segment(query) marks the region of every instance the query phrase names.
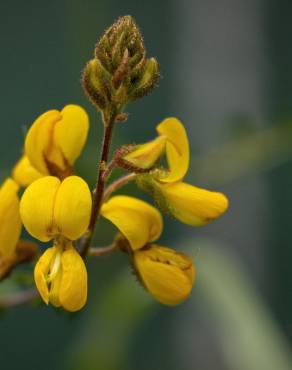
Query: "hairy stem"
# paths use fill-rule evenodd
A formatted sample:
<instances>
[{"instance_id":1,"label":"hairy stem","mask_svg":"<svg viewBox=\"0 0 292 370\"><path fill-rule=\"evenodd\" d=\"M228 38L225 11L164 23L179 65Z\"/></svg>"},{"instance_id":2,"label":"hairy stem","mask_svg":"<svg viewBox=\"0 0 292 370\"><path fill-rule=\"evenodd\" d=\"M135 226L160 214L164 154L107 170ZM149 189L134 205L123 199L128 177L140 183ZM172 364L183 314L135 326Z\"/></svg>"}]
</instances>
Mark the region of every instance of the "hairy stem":
<instances>
[{"instance_id":1,"label":"hairy stem","mask_svg":"<svg viewBox=\"0 0 292 370\"><path fill-rule=\"evenodd\" d=\"M106 181L108 177L110 177L111 174L115 166L115 160L112 160L108 165L106 169L103 174L103 180Z\"/></svg>"},{"instance_id":2,"label":"hairy stem","mask_svg":"<svg viewBox=\"0 0 292 370\"><path fill-rule=\"evenodd\" d=\"M114 243L110 245L105 247L99 247L95 248L93 247L89 249L88 255L93 256L102 256L110 254L116 250L118 249L118 247L117 243Z\"/></svg>"},{"instance_id":3,"label":"hairy stem","mask_svg":"<svg viewBox=\"0 0 292 370\"><path fill-rule=\"evenodd\" d=\"M84 259L88 253L93 236L96 224L103 199L104 190L105 184L105 179L104 174L107 169L108 158L110 149L110 146L115 120L117 113L115 112L107 119L104 118L104 133L103 137L101 153L100 157L98 173L95 189L93 193L93 199L92 212L87 236L83 240L80 252L81 255Z\"/></svg>"},{"instance_id":4,"label":"hairy stem","mask_svg":"<svg viewBox=\"0 0 292 370\"><path fill-rule=\"evenodd\" d=\"M104 193L104 200L107 200L113 192L117 191L120 188L136 178L137 174L133 173L128 174L118 179L109 185L106 189Z\"/></svg>"}]
</instances>

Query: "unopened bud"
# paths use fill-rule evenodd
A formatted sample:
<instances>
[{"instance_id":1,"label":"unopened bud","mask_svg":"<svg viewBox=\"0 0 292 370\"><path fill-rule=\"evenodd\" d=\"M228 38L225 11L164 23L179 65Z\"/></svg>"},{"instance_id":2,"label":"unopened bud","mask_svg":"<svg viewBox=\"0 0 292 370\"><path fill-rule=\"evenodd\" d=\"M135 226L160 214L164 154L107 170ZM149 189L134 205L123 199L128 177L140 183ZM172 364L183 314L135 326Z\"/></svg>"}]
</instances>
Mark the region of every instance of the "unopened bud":
<instances>
[{"instance_id":1,"label":"unopened bud","mask_svg":"<svg viewBox=\"0 0 292 370\"><path fill-rule=\"evenodd\" d=\"M144 71L137 83L133 84L132 90L130 94L130 101L134 101L147 95L151 93L152 91L157 85L160 76L159 65L156 59L152 58L147 60L144 69Z\"/></svg>"},{"instance_id":2,"label":"unopened bud","mask_svg":"<svg viewBox=\"0 0 292 370\"><path fill-rule=\"evenodd\" d=\"M104 34L96 44L95 53L95 59L91 60L84 69L82 81L84 89L90 99L98 108L104 112L116 111L121 112L127 103L134 101L150 93L157 84L159 77L159 67L157 62L154 58L146 59L146 52L142 36L138 27L134 20L131 16L125 16L119 18Z\"/></svg>"},{"instance_id":3,"label":"unopened bud","mask_svg":"<svg viewBox=\"0 0 292 370\"><path fill-rule=\"evenodd\" d=\"M101 110L105 109L112 96L111 75L107 72L98 59L93 59L88 62L83 72L82 77L82 84L85 92L94 105L98 107Z\"/></svg>"},{"instance_id":4,"label":"unopened bud","mask_svg":"<svg viewBox=\"0 0 292 370\"><path fill-rule=\"evenodd\" d=\"M113 84L116 89L118 89L124 80L125 81L128 77L129 79L129 52L127 48L126 48L124 52L123 58L122 58L120 63L114 73L112 80Z\"/></svg>"},{"instance_id":5,"label":"unopened bud","mask_svg":"<svg viewBox=\"0 0 292 370\"><path fill-rule=\"evenodd\" d=\"M129 55L131 62L131 67L134 67L145 55L145 49L142 36L138 27L134 20L131 16L123 16L118 19L104 34L96 45L95 54L96 58L99 59L102 64L110 73L114 73L121 63L124 57L125 50L128 49Z\"/></svg>"}]
</instances>

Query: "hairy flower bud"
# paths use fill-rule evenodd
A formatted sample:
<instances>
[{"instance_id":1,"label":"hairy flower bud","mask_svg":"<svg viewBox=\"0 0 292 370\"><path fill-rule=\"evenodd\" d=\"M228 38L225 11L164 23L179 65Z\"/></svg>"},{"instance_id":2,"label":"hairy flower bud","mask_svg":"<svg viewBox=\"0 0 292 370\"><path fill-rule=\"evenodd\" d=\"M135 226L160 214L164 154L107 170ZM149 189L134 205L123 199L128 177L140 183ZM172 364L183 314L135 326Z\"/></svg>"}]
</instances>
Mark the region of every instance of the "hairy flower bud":
<instances>
[{"instance_id":1,"label":"hairy flower bud","mask_svg":"<svg viewBox=\"0 0 292 370\"><path fill-rule=\"evenodd\" d=\"M159 67L157 62L154 58L146 59L146 52L142 36L138 27L134 20L131 16L125 16L119 18L104 34L96 44L95 53L95 58L88 63L83 72L82 82L85 92L96 107L103 111L109 111L113 109L120 111L128 103L149 94L157 84L159 77Z\"/></svg>"},{"instance_id":2,"label":"hairy flower bud","mask_svg":"<svg viewBox=\"0 0 292 370\"><path fill-rule=\"evenodd\" d=\"M95 49L95 56L109 72L113 74L121 64L124 58L124 54L127 49L128 52L129 60L129 64L133 69L140 61L145 59L145 55L146 53L142 36L138 27L134 20L131 16L122 16L115 22L107 30L98 42Z\"/></svg>"},{"instance_id":3,"label":"hairy flower bud","mask_svg":"<svg viewBox=\"0 0 292 370\"><path fill-rule=\"evenodd\" d=\"M84 90L86 94L92 102L95 105L101 110L105 109L108 102L111 97L111 77L107 71L103 67L98 59L93 59L88 62L83 72L82 77L82 82Z\"/></svg>"},{"instance_id":4,"label":"hairy flower bud","mask_svg":"<svg viewBox=\"0 0 292 370\"><path fill-rule=\"evenodd\" d=\"M140 77L137 82L133 84L133 88L130 94L130 101L134 101L147 95L151 93L152 91L156 86L159 80L160 76L159 65L156 59L155 58L151 58L146 61L146 65L145 65L143 73L141 73Z\"/></svg>"}]
</instances>

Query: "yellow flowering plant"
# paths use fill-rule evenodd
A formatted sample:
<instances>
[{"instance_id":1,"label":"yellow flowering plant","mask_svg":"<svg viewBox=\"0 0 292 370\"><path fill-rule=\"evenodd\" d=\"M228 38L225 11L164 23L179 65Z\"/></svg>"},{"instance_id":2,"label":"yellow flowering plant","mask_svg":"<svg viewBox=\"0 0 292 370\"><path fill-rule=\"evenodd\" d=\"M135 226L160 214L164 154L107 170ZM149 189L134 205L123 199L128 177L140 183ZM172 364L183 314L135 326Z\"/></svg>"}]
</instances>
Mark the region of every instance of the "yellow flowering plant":
<instances>
[{"instance_id":1,"label":"yellow flowering plant","mask_svg":"<svg viewBox=\"0 0 292 370\"><path fill-rule=\"evenodd\" d=\"M74 163L81 153L88 135L89 121L87 113L80 106L71 104L60 110L50 110L39 116L30 127L25 138L23 154L13 169L11 177L5 181L0 190L0 276L3 280L21 262L34 260L34 278L37 290L44 302L71 312L80 310L87 301L87 277L86 263L87 257L98 257L119 250L126 254L138 279L146 290L160 303L172 306L182 303L189 295L195 282L196 268L189 257L170 248L156 244L163 230L163 219L159 210L152 205L130 196L112 194L131 181L135 181L138 186L152 196L158 208L184 223L193 226L201 226L213 221L226 211L229 202L223 194L195 187L183 181L189 167L190 153L188 137L183 125L177 118L167 118L156 127L157 137L150 141L139 145L125 145L117 149L110 160L111 139L117 123L128 119L125 109L128 104L149 94L157 85L159 78L159 66L155 58L147 58L142 36L132 16L125 16L120 18L108 29L97 43L93 59L86 64L82 74L82 86L87 96L101 114L104 127L96 184L91 193L85 180L75 174ZM93 247L94 230L100 216L112 223L118 229L112 243L106 247ZM28 233L40 243L50 243L42 254L33 243L20 241L22 223ZM116 168L122 168L126 174L110 183L111 175ZM25 189L20 199L18 194L21 188Z\"/></svg>"}]
</instances>

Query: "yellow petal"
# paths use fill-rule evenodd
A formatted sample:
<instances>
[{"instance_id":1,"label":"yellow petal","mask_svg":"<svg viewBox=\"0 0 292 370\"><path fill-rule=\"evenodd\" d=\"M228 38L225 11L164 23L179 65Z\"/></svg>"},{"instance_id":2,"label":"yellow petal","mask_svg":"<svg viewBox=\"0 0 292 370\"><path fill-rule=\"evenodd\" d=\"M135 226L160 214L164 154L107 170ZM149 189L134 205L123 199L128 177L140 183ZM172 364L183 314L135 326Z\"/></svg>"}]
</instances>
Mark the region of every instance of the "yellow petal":
<instances>
[{"instance_id":1,"label":"yellow petal","mask_svg":"<svg viewBox=\"0 0 292 370\"><path fill-rule=\"evenodd\" d=\"M43 175L34 168L30 162L27 156L23 155L20 159L15 166L13 170L13 178L20 186L25 187L29 186L31 183L38 179L42 177Z\"/></svg>"},{"instance_id":2,"label":"yellow petal","mask_svg":"<svg viewBox=\"0 0 292 370\"><path fill-rule=\"evenodd\" d=\"M75 176L69 176L61 184L55 197L54 214L54 221L59 233L71 240L75 240L82 236L86 231L88 227L91 215L92 199L91 193L86 182L82 178Z\"/></svg>"},{"instance_id":3,"label":"yellow petal","mask_svg":"<svg viewBox=\"0 0 292 370\"><path fill-rule=\"evenodd\" d=\"M53 261L55 254L56 256L57 251L56 247L51 247L46 250L35 265L34 273L34 277L37 288L42 298L47 305L49 302L49 291L47 279L48 274L50 270L52 259Z\"/></svg>"},{"instance_id":4,"label":"yellow petal","mask_svg":"<svg viewBox=\"0 0 292 370\"><path fill-rule=\"evenodd\" d=\"M56 235L57 231L53 221L53 213L56 194L60 186L60 180L55 177L47 176L33 182L25 191L20 202L20 212L23 223L28 232L33 236L41 241L45 242L50 240Z\"/></svg>"},{"instance_id":5,"label":"yellow petal","mask_svg":"<svg viewBox=\"0 0 292 370\"><path fill-rule=\"evenodd\" d=\"M166 151L167 159L169 167L169 174L162 178L159 180L167 183L174 182L181 180L185 175L188 169L189 165L189 144L186 132L184 127L178 119L174 118L167 118L161 123L157 126L157 130L159 134L167 138L166 145Z\"/></svg>"},{"instance_id":6,"label":"yellow petal","mask_svg":"<svg viewBox=\"0 0 292 370\"><path fill-rule=\"evenodd\" d=\"M9 258L13 255L18 241L20 236L21 230L21 221L19 211L19 199L17 194L18 190L18 186L12 179L8 178L3 184L0 189L0 255L5 258Z\"/></svg>"},{"instance_id":7,"label":"yellow petal","mask_svg":"<svg viewBox=\"0 0 292 370\"><path fill-rule=\"evenodd\" d=\"M153 297L161 303L167 305L176 305L182 303L189 295L191 291L195 277L195 269L190 259L186 256L171 249L159 246L152 246L148 249L134 252L134 264L139 276L145 287Z\"/></svg>"},{"instance_id":8,"label":"yellow petal","mask_svg":"<svg viewBox=\"0 0 292 370\"><path fill-rule=\"evenodd\" d=\"M60 285L59 294L59 300L61 304L66 310L74 312L79 310L85 305L87 298L87 271L83 260L78 253L72 246L62 253L61 261L62 265L62 277Z\"/></svg>"},{"instance_id":9,"label":"yellow petal","mask_svg":"<svg viewBox=\"0 0 292 370\"><path fill-rule=\"evenodd\" d=\"M226 211L228 207L228 200L224 194L218 192L214 192L199 188L183 182L177 182L179 183L168 184L159 186L162 195L165 199L165 203L168 205L168 209L171 214L182 222L194 226L199 226L204 225L216 219Z\"/></svg>"},{"instance_id":10,"label":"yellow petal","mask_svg":"<svg viewBox=\"0 0 292 370\"><path fill-rule=\"evenodd\" d=\"M41 115L34 123L33 123L28 132L25 141L25 153L29 159L32 165L40 172L44 174L49 174L46 163L45 159L48 154L48 150L52 147L53 141L53 132L55 124L59 121L62 117L60 112L56 110L51 110Z\"/></svg>"},{"instance_id":11,"label":"yellow petal","mask_svg":"<svg viewBox=\"0 0 292 370\"><path fill-rule=\"evenodd\" d=\"M164 151L166 142L166 138L164 136L160 136L155 139L145 144L137 145L134 150L125 156L124 159L129 162L135 166L139 168L147 169L152 167L157 161Z\"/></svg>"},{"instance_id":12,"label":"yellow petal","mask_svg":"<svg viewBox=\"0 0 292 370\"><path fill-rule=\"evenodd\" d=\"M88 116L84 109L79 106L75 105L68 105L61 111L62 119L56 123L54 133L54 142L56 147L60 148L60 150L63 155L69 163L69 164L73 165L75 161L79 156L83 148L87 138L89 126Z\"/></svg>"},{"instance_id":13,"label":"yellow petal","mask_svg":"<svg viewBox=\"0 0 292 370\"><path fill-rule=\"evenodd\" d=\"M161 215L157 209L145 202L135 198L127 196L114 196L102 206L101 212L102 216L112 222L128 240L133 250L139 249L149 242L158 239L161 234L163 227L163 223Z\"/></svg>"}]
</instances>

